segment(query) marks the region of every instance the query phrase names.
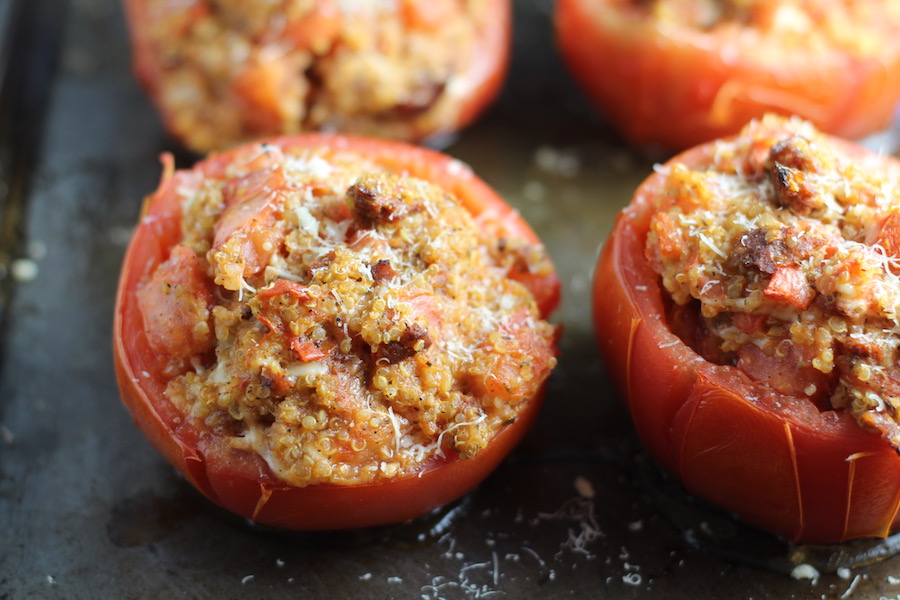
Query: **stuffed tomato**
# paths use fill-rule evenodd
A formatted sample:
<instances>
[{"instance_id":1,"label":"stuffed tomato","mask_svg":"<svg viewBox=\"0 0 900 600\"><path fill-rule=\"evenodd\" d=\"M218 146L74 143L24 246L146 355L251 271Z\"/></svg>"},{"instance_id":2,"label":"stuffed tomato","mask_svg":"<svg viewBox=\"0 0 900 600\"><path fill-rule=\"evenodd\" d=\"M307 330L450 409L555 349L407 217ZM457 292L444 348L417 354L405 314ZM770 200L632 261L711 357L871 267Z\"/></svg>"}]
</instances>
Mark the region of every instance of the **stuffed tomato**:
<instances>
[{"instance_id":1,"label":"stuffed tomato","mask_svg":"<svg viewBox=\"0 0 900 600\"><path fill-rule=\"evenodd\" d=\"M171 135L196 152L218 150L259 137L311 131L330 131L411 140L454 132L471 122L496 97L506 73L509 53L511 10L510 0L446 0L382 2L350 2L338 0L279 0L272 2L251 2L243 0L124 0L131 38L135 74L157 106Z\"/></svg>"},{"instance_id":2,"label":"stuffed tomato","mask_svg":"<svg viewBox=\"0 0 900 600\"><path fill-rule=\"evenodd\" d=\"M900 502L900 278L900 162L816 131L811 123L768 116L747 126L738 136L694 147L661 166L638 188L630 205L621 213L599 259L595 275L593 309L598 342L607 367L626 398L640 438L656 461L682 481L688 491L790 541L829 542L889 534L897 528Z\"/></svg>"},{"instance_id":3,"label":"stuffed tomato","mask_svg":"<svg viewBox=\"0 0 900 600\"><path fill-rule=\"evenodd\" d=\"M680 150L718 137L736 134L745 123L768 112L805 117L830 134L855 138L884 129L890 122L900 94L900 1L865 0L792 1L764 0L715 2L710 0L557 0L556 26L559 49L575 78L624 137L636 145L662 146L665 150Z\"/></svg>"},{"instance_id":4,"label":"stuffed tomato","mask_svg":"<svg viewBox=\"0 0 900 600\"><path fill-rule=\"evenodd\" d=\"M530 227L465 165L441 154L396 142L306 134L245 146L205 159L189 170L175 170L167 157L161 185L148 199L122 267L114 321L114 359L122 400L151 442L203 495L234 513L260 523L299 530L359 527L409 521L470 491L511 451L538 414L544 384L556 361L556 328L545 320L558 303L560 286L550 260Z\"/></svg>"}]
</instances>

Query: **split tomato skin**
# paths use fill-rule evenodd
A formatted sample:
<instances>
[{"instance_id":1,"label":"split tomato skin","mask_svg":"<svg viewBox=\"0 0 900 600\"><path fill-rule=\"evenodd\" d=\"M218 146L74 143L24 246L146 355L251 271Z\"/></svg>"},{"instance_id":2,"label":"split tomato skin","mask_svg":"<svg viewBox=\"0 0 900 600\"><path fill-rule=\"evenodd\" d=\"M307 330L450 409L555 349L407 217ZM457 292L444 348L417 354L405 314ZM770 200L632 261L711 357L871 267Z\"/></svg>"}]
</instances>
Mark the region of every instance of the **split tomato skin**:
<instances>
[{"instance_id":1,"label":"split tomato skin","mask_svg":"<svg viewBox=\"0 0 900 600\"><path fill-rule=\"evenodd\" d=\"M122 400L136 424L154 446L199 492L224 509L260 524L287 529L308 531L370 527L404 522L427 513L464 495L484 480L517 445L534 422L540 410L544 389L528 401L517 419L504 428L474 458L464 460L445 448L445 456L432 456L416 475L371 484L346 486L321 484L293 488L276 478L260 455L230 447L185 419L165 395L167 377L161 372L164 367L146 332L136 290L158 264L163 263L181 238L178 188L189 179L219 173L242 148L236 148L202 162L193 170L175 171L171 156L163 156L164 172L159 188L145 200L141 219L124 257L117 293L113 327L114 366ZM530 243L538 243L538 237L518 213L462 163L440 153L399 142L322 134L306 134L270 139L267 143L284 148L317 148L351 150L390 170L401 171L441 186L456 196L488 233L518 237ZM526 283L535 292L542 318L549 316L559 303L560 282L554 273Z\"/></svg>"},{"instance_id":2,"label":"split tomato skin","mask_svg":"<svg viewBox=\"0 0 900 600\"><path fill-rule=\"evenodd\" d=\"M839 47L782 46L751 36L739 37L735 31L709 32L681 27L663 29L630 4L607 0L556 0L555 25L558 49L574 78L622 136L633 145L676 152L710 140L734 134L749 120L770 113L799 116L816 124L821 131L853 140L884 129L891 123L900 94L900 45L894 39L871 52L855 52Z\"/></svg>"},{"instance_id":3,"label":"split tomato skin","mask_svg":"<svg viewBox=\"0 0 900 600\"><path fill-rule=\"evenodd\" d=\"M672 332L667 319L660 279L645 258L644 249L656 196L665 179L655 172L637 190L629 206L620 213L598 260L593 280L592 309L598 347L610 377L626 401L638 435L652 457L667 471L679 478L688 492L716 505L747 522L791 542L830 543L865 537L885 537L900 526L900 457L894 448L877 433L864 431L846 411L820 410L811 402L780 394L765 384L755 382L733 366L709 363ZM715 145L708 143L688 150L668 161L697 168L710 162ZM860 157L871 152L835 139L844 151Z\"/></svg>"}]
</instances>

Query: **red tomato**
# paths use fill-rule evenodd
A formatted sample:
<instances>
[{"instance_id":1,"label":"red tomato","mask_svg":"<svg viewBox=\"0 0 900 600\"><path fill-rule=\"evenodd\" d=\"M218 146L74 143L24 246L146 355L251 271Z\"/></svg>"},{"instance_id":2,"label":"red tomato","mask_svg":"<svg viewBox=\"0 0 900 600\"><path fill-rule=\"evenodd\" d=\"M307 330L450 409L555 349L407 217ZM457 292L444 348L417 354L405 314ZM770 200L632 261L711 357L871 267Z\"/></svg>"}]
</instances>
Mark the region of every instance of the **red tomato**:
<instances>
[{"instance_id":1,"label":"red tomato","mask_svg":"<svg viewBox=\"0 0 900 600\"><path fill-rule=\"evenodd\" d=\"M652 456L666 469L679 477L689 492L714 503L750 523L792 541L823 543L870 536L884 537L900 525L900 455L881 435L863 430L848 412L819 408L813 403L785 393L800 373L769 372L769 384L758 382L736 367L708 362L672 332L676 328L690 335L690 315L668 311L659 277L645 258L645 244L655 206L654 200L665 180L664 174L654 173L637 190L629 206L619 216L597 263L593 291L593 315L599 347L609 373L626 399L638 434ZM711 142L691 149L669 161L695 168L709 165L715 150ZM854 158L871 153L847 142L833 141ZM755 325L750 319L734 324L748 330ZM754 357L741 355L741 363ZM695 348L703 342L689 340ZM879 157L885 164L894 159ZM771 369L763 363L755 368Z\"/></svg>"},{"instance_id":2,"label":"red tomato","mask_svg":"<svg viewBox=\"0 0 900 600\"><path fill-rule=\"evenodd\" d=\"M310 131L331 131L409 140L450 133L468 125L494 100L504 82L509 60L512 9L510 0L402 2L391 8L362 5L352 12L334 0L285 0L275 3L198 0L125 0L135 75L156 104L170 133L192 150L205 153L259 137Z\"/></svg>"},{"instance_id":3,"label":"red tomato","mask_svg":"<svg viewBox=\"0 0 900 600\"><path fill-rule=\"evenodd\" d=\"M122 399L135 421L156 448L205 496L228 510L259 523L292 529L309 530L360 527L401 522L419 516L464 494L483 480L519 442L538 414L542 394L529 399L520 417L500 431L475 458L464 460L446 449L445 456L433 455L416 475L373 484L347 486L318 484L300 488L287 485L274 476L265 461L255 453L234 449L182 416L164 393L169 378L162 371L145 327L140 305L142 294L136 292L162 262L169 269L187 263L173 247L181 240L179 187L185 182L220 172L243 148L239 148L201 162L192 170L174 171L171 156L164 157L165 171L159 189L146 199L143 215L124 258L114 317L114 361ZM537 243L537 237L522 218L465 165L439 153L397 142L310 134L267 141L283 148L313 148L350 150L390 171L402 172L434 183L453 193L488 232ZM534 290L542 316L546 317L559 303L560 284L555 274L524 282ZM179 304L179 297L164 300L178 306L170 318L189 317L197 298L205 298L206 291L190 295L192 302ZM303 297L304 286L282 281L284 289L272 290L272 294L287 292ZM180 278L189 290L197 287L189 274Z\"/></svg>"},{"instance_id":4,"label":"red tomato","mask_svg":"<svg viewBox=\"0 0 900 600\"><path fill-rule=\"evenodd\" d=\"M627 140L637 145L658 145L673 151L737 132L747 122L768 112L800 116L815 123L823 131L854 139L882 129L889 125L900 91L900 5L895 1L802 3L760 2L748 9L753 24L721 23L703 28L666 15L665 5L678 5L694 19L701 13L692 2L641 3L621 0L557 0L555 15L558 45L575 78ZM727 12L729 2L715 9Z\"/></svg>"}]
</instances>

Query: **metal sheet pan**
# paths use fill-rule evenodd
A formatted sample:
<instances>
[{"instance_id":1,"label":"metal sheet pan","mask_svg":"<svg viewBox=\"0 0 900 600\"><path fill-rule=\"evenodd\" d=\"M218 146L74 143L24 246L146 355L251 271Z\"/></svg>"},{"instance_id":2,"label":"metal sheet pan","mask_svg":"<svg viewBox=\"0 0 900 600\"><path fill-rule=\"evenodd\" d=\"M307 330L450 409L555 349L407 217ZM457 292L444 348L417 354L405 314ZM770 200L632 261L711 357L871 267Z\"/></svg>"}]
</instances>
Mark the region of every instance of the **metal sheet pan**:
<instances>
[{"instance_id":1,"label":"metal sheet pan","mask_svg":"<svg viewBox=\"0 0 900 600\"><path fill-rule=\"evenodd\" d=\"M585 102L566 75L552 44L549 0L517 0L514 65L501 100L482 120L452 141L445 151L467 162L525 215L547 244L564 280L564 302L556 320L565 324L560 365L552 378L540 422L510 459L473 494L429 517L401 526L337 533L289 534L261 529L221 513L189 488L143 439L118 401L110 349L111 314L120 261L143 196L156 187L160 151L175 151L182 167L193 159L173 146L131 75L122 10L116 0L29 1L3 5L5 66L16 66L19 90L11 90L7 68L2 108L3 314L0 396L0 598L216 598L595 598L900 599L900 558L888 558L866 567L839 568L849 551L878 551L867 545L790 549L688 499L657 473L640 449L623 408L606 379L591 336L589 284L597 249L636 185L651 171L653 159L628 150ZM819 566L817 578L791 577L791 569L810 560Z\"/></svg>"}]
</instances>

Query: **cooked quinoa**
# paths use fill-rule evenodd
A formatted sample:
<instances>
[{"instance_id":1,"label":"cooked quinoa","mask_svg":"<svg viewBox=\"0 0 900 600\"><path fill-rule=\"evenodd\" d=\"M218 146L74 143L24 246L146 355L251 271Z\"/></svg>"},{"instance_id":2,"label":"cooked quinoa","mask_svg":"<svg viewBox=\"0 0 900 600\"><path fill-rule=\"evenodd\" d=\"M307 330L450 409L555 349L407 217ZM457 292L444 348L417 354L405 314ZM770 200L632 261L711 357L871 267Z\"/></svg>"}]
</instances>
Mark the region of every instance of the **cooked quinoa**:
<instances>
[{"instance_id":1,"label":"cooked quinoa","mask_svg":"<svg viewBox=\"0 0 900 600\"><path fill-rule=\"evenodd\" d=\"M663 169L666 182L655 200L660 210L653 216L645 253L673 302L667 314L674 331L708 360L736 366L751 378L770 385L780 393L816 403L821 410L848 410L864 428L881 432L894 446L900 448L900 353L900 261L900 165L873 154L847 154L848 145L838 146L806 122L768 117L748 125L736 139L717 143L710 167L693 169L677 163Z\"/></svg>"},{"instance_id":2,"label":"cooked quinoa","mask_svg":"<svg viewBox=\"0 0 900 600\"><path fill-rule=\"evenodd\" d=\"M170 130L190 148L202 153L266 135L325 130L403 139L420 139L430 134L450 132L457 126L464 101L488 74L481 70L493 62L505 64L505 59L484 56L482 41L505 27L492 17L495 0L444 0L424 2L401 0L190 0L174 3L170 0L127 0L136 57L136 70L161 109Z\"/></svg>"},{"instance_id":3,"label":"cooked quinoa","mask_svg":"<svg viewBox=\"0 0 900 600\"><path fill-rule=\"evenodd\" d=\"M450 454L473 458L535 398L554 365L555 328L542 319L531 291L509 275L512 268L546 276L553 268L540 246L488 235L452 195L425 181L389 173L349 152L290 150L264 144L213 173L181 178L182 240L137 292L150 340L165 358L170 380L166 395L203 433L228 439L232 447L259 453L277 476L294 487L322 483L352 485L417 474L430 463Z\"/></svg>"}]
</instances>

